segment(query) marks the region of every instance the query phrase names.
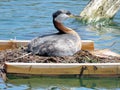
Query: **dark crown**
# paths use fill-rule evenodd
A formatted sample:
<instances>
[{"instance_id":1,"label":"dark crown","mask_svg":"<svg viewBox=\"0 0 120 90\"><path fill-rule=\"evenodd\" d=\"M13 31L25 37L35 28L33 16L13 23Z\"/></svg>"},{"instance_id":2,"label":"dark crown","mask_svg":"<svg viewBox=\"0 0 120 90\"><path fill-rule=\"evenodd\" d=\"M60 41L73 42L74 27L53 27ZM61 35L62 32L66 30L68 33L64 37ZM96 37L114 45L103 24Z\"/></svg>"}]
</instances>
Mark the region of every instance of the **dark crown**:
<instances>
[{"instance_id":1,"label":"dark crown","mask_svg":"<svg viewBox=\"0 0 120 90\"><path fill-rule=\"evenodd\" d=\"M59 15L63 13L64 14L71 15L71 12L66 10L59 10L54 13L53 14L53 18L55 18Z\"/></svg>"}]
</instances>

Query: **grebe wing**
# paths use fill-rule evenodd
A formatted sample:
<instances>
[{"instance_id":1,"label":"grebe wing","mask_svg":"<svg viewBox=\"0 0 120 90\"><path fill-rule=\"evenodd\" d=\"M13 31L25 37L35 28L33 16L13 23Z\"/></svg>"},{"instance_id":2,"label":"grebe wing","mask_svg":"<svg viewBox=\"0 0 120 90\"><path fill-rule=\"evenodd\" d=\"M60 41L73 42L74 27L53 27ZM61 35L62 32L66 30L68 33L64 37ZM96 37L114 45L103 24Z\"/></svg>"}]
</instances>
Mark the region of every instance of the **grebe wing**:
<instances>
[{"instance_id":1,"label":"grebe wing","mask_svg":"<svg viewBox=\"0 0 120 90\"><path fill-rule=\"evenodd\" d=\"M40 36L32 40L30 44L29 42L28 49L28 51L32 52L33 54L37 54L45 56L65 56L72 55L79 50L80 50L80 47L76 44L80 41L79 40L76 36L68 34L53 34L55 35Z\"/></svg>"}]
</instances>

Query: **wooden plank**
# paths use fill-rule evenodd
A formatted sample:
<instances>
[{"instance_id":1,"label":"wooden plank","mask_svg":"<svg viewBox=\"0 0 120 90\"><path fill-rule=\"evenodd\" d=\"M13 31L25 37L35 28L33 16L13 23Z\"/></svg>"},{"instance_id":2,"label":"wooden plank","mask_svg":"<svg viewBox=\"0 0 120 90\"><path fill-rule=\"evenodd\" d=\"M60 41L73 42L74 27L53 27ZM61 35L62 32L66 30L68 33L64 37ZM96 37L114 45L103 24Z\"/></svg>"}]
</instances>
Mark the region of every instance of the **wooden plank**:
<instances>
[{"instance_id":1,"label":"wooden plank","mask_svg":"<svg viewBox=\"0 0 120 90\"><path fill-rule=\"evenodd\" d=\"M118 73L120 76L120 66L118 66L117 71L118 69Z\"/></svg>"},{"instance_id":2,"label":"wooden plank","mask_svg":"<svg viewBox=\"0 0 120 90\"><path fill-rule=\"evenodd\" d=\"M39 75L78 75L83 74L81 75L86 76L101 77L106 77L110 76L115 77L119 77L120 75L120 69L117 69L120 67L120 63L79 63L81 64L77 63L65 63L67 64L59 63L49 63L51 64L47 63L5 63L6 67L7 74L8 73L24 74ZM80 71L84 68L83 73Z\"/></svg>"},{"instance_id":3,"label":"wooden plank","mask_svg":"<svg viewBox=\"0 0 120 90\"><path fill-rule=\"evenodd\" d=\"M90 40L82 40L82 50L94 50L94 41Z\"/></svg>"},{"instance_id":4,"label":"wooden plank","mask_svg":"<svg viewBox=\"0 0 120 90\"><path fill-rule=\"evenodd\" d=\"M25 46L31 41L29 40L0 40L0 50L11 49L17 48L21 46ZM94 42L91 40L82 40L82 50L94 50Z\"/></svg>"},{"instance_id":5,"label":"wooden plank","mask_svg":"<svg viewBox=\"0 0 120 90\"><path fill-rule=\"evenodd\" d=\"M91 54L99 57L104 57L104 58L109 56L120 57L120 54L113 52L108 49L105 49L101 50L96 50L90 51Z\"/></svg>"},{"instance_id":6,"label":"wooden plank","mask_svg":"<svg viewBox=\"0 0 120 90\"><path fill-rule=\"evenodd\" d=\"M26 46L30 41L28 40L0 40L0 50L10 49L14 49L22 46Z\"/></svg>"}]
</instances>

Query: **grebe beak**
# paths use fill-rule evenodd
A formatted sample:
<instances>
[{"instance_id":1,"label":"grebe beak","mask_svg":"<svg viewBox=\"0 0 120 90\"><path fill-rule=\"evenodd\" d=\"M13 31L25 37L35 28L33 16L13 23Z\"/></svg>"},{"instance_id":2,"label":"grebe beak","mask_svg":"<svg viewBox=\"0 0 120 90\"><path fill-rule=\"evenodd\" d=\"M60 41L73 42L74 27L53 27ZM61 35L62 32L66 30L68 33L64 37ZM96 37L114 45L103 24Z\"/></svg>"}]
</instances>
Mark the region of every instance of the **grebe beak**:
<instances>
[{"instance_id":1,"label":"grebe beak","mask_svg":"<svg viewBox=\"0 0 120 90\"><path fill-rule=\"evenodd\" d=\"M78 15L74 15L72 14L68 16L71 18L80 18L82 17Z\"/></svg>"}]
</instances>

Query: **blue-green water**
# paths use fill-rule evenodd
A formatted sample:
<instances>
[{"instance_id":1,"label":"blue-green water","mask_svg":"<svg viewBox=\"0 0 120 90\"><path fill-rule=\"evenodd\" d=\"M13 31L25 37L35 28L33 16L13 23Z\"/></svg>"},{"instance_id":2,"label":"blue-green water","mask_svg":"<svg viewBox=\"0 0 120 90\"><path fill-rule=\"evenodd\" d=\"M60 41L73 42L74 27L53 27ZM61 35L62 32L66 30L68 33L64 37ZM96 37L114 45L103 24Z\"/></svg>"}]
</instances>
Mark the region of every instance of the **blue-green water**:
<instances>
[{"instance_id":1,"label":"blue-green water","mask_svg":"<svg viewBox=\"0 0 120 90\"><path fill-rule=\"evenodd\" d=\"M60 9L65 9L69 10L74 14L79 15L80 13L89 1L90 0L0 0L0 39L4 39L7 40L12 39L16 39L29 40L37 36L49 34L57 32L52 23L52 13L57 10ZM10 82L6 83L2 82L2 80L0 80L0 90L18 90L16 89L23 90L45 90L43 89L49 90L47 89L53 86L57 87L57 88L53 90L81 90L79 89L88 90L86 89L92 90L93 88L97 90L103 90L110 89L119 90L120 88L120 80L112 79L82 79L84 80L76 79L61 79L57 78L53 79L47 78L39 78L37 79L12 79ZM120 53L120 10L115 16L113 21L114 21L116 25L110 26L105 26L97 27L90 25L85 25L78 21L74 19L70 19L66 21L65 20L65 25L72 28L78 32L82 39L91 40L95 41L95 48L99 49L103 49L107 48L110 49L115 52Z\"/></svg>"},{"instance_id":2,"label":"blue-green water","mask_svg":"<svg viewBox=\"0 0 120 90\"><path fill-rule=\"evenodd\" d=\"M24 40L26 39L28 40L40 35L44 35L57 32L52 23L52 13L59 9L64 9L69 10L74 14L79 15L80 13L89 1L89 0L47 0L49 1L43 0L0 0L0 39L8 39L6 40L13 39L20 39ZM95 48L99 49L103 49L107 48L118 53L120 53L120 11L118 11L114 18L114 22L117 24L113 26L107 26L97 27L90 25L85 25L74 19L70 19L65 22L66 25L72 28L78 32L82 39L93 40L95 43Z\"/></svg>"},{"instance_id":3,"label":"blue-green water","mask_svg":"<svg viewBox=\"0 0 120 90\"><path fill-rule=\"evenodd\" d=\"M1 84L0 85L0 90L120 90L120 77L119 79L117 78L110 78L112 79L108 78L81 78L83 79L75 78L54 78L46 77L42 77L40 78L24 79L20 78L22 79L10 79L10 81L8 83L4 84L5 83ZM0 79L0 83L2 82Z\"/></svg>"}]
</instances>

